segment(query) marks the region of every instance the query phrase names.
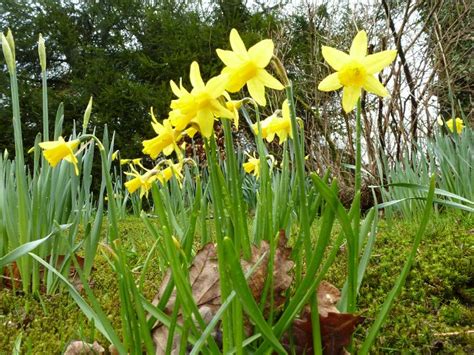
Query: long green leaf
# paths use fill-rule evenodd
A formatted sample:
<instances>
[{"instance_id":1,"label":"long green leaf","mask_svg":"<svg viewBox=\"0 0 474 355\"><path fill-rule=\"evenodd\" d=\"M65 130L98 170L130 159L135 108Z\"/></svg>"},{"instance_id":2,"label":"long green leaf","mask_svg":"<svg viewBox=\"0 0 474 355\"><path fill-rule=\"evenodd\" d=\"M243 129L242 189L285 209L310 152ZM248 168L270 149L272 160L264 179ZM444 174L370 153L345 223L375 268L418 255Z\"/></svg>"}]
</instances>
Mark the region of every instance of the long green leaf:
<instances>
[{"instance_id":1,"label":"long green leaf","mask_svg":"<svg viewBox=\"0 0 474 355\"><path fill-rule=\"evenodd\" d=\"M58 231L53 231L48 235L44 238L25 243L21 245L4 256L0 260L0 269L6 265L29 253L40 245L45 242ZM66 230L71 224L66 225L60 225L61 230Z\"/></svg>"},{"instance_id":2,"label":"long green leaf","mask_svg":"<svg viewBox=\"0 0 474 355\"><path fill-rule=\"evenodd\" d=\"M225 258L227 260L226 267L227 272L229 275L232 282L234 291L236 292L249 316L253 321L265 339L269 341L276 351L286 355L286 351L275 336L272 329L263 316L253 296L246 280L231 240L230 238L225 237L223 241Z\"/></svg>"}]
</instances>

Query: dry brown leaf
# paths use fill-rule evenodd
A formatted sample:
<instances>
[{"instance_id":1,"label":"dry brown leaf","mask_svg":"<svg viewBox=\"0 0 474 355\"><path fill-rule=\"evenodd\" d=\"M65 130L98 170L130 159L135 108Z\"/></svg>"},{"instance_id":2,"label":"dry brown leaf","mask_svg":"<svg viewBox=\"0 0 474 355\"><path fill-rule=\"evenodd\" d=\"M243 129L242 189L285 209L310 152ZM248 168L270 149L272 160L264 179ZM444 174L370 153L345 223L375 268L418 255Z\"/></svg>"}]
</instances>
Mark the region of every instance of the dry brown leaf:
<instances>
[{"instance_id":1,"label":"dry brown leaf","mask_svg":"<svg viewBox=\"0 0 474 355\"><path fill-rule=\"evenodd\" d=\"M64 355L86 355L105 354L105 349L98 343L95 340L93 344L92 344L77 340L78 341L73 341L69 344L64 353Z\"/></svg>"},{"instance_id":2,"label":"dry brown leaf","mask_svg":"<svg viewBox=\"0 0 474 355\"><path fill-rule=\"evenodd\" d=\"M337 310L336 305L340 298L340 291L334 286L328 282L322 281L318 288L317 294L318 302L318 309L323 349L323 354L331 354L338 355L347 353L344 347L349 345L352 334L357 326L364 321L363 317L347 313L341 313ZM291 332L293 346L299 352L313 353L312 329L311 314L310 307L306 306L301 317L294 320ZM289 349L291 343L289 340L289 335L286 334L281 343Z\"/></svg>"}]
</instances>

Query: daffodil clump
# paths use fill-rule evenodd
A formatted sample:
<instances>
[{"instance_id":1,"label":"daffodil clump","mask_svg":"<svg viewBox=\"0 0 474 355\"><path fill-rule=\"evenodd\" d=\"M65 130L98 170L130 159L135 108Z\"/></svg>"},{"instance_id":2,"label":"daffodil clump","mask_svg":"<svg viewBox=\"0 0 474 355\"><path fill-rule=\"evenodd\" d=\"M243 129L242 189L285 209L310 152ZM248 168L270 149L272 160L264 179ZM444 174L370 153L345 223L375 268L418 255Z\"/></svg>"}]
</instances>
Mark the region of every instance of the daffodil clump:
<instances>
[{"instance_id":1,"label":"daffodil clump","mask_svg":"<svg viewBox=\"0 0 474 355\"><path fill-rule=\"evenodd\" d=\"M162 171L168 176L171 172L178 176L179 170L177 166L182 167L182 147L179 143L185 135L192 137L197 131L207 140L213 135L214 123L217 119L227 119L232 120L236 130L239 124L239 110L245 100L232 99L229 93L236 93L246 85L252 100L262 106L266 105L265 92L265 87L282 90L284 86L265 69L269 64L273 56L274 44L270 39L261 41L247 50L237 31L233 29L230 34L230 42L232 50L217 49L217 54L226 66L221 73L205 82L202 77L198 62L191 62L189 77L193 89L189 90L180 81L179 85L172 80L170 84L171 89L176 98L171 101L168 117L160 123L151 109L152 127L157 135L153 139L143 140L143 153L148 155L153 161L161 155L169 156L175 152L179 161L173 169ZM288 105L286 100L281 111L262 122L262 136L269 142L273 141L275 135L279 137L280 144L292 136ZM125 185L131 194L139 189L142 196L146 194L152 183L158 180L161 182L169 180L169 178L160 179L154 169L148 170L141 166L146 171L141 175L134 167L127 175L134 177ZM130 162L130 160L121 160L121 164ZM254 174L258 177L258 170L253 169ZM254 133L258 133L254 127Z\"/></svg>"},{"instance_id":2,"label":"daffodil clump","mask_svg":"<svg viewBox=\"0 0 474 355\"><path fill-rule=\"evenodd\" d=\"M267 38L247 49L235 28L230 34L230 50L217 49L217 54L225 66L218 75L204 81L198 62L192 62L189 74L190 88L171 80L170 85L175 98L171 101L168 113L160 123L151 109L151 124L156 136L143 141L143 151L153 162L152 169L145 168L146 160L120 160L130 166L125 186L131 194L139 191L140 201L153 188L153 204L160 228L154 228L146 215L141 214L157 241L156 247L170 268L176 295L181 307L171 320L175 322L179 316L182 322L179 326L197 339L208 330L197 305L189 279L189 269L198 217L203 235L202 244L210 239L203 236L213 229L217 266L212 269L219 274L219 299L228 303L228 308L221 307L222 352L247 353L244 343L244 320L248 316L261 336L256 353L286 352L279 341L303 306L308 304L318 323L317 287L333 262L340 245L347 244L347 277L339 306L341 312L356 314L358 289L367 265L362 256L371 252L370 238L375 238L377 219L376 208L371 209L362 225L360 202L361 184L361 139L362 133L360 99L362 89L383 97L390 95L375 75L395 60L396 50L367 55L367 34L362 30L355 36L348 54L330 47L323 47L322 54L330 66L336 71L319 83L318 90L331 91L343 88L342 107L346 113L351 112L357 103L356 130L355 198L348 212L339 200L336 180L330 184L315 173L308 175L305 170L305 146L303 131L297 118L292 88L280 63L274 56L274 43ZM291 269L295 275L294 290L288 293L279 317L275 312L272 288L276 279L274 260L269 259L266 279L260 306L248 284L240 258L253 259L254 244L268 243L269 255L277 256L286 240L276 241L275 236L290 230L293 243ZM136 325L141 324L147 352L153 352L148 323L143 307L143 299L131 276L125 277L127 270L120 248L114 247L118 256L115 264L124 297L120 301L129 304L123 312L125 321L139 319L128 329L138 329ZM190 159L184 158L182 141L185 136L192 136L198 132L204 138L208 169L208 183L203 189L198 173L188 201L185 190L183 166ZM85 135L78 140L41 143L45 157L53 167L63 158L78 166L74 152L81 140L94 139L99 146L108 196L114 196L105 148L95 137ZM256 138L257 153L247 154L247 160L240 167L234 146L231 122L238 129L240 108L247 103L253 104L256 119L251 128ZM259 180L253 227L248 229L249 209L243 198L242 169ZM266 89L285 90L286 98L281 107L268 117L260 121L259 106L266 105ZM383 307L362 348L366 353L394 301L392 296ZM274 158L268 154L264 141L273 142L276 137L283 148L281 171L274 172ZM223 162L218 160L213 124L220 119L223 127L226 157ZM113 197L108 203L111 241L118 239L117 207ZM211 354L221 351L211 337L195 342L193 353L198 353L206 346ZM434 194L434 179L432 179L422 226L416 238L419 242L427 223ZM412 253L392 294L398 294L416 253ZM321 220L317 247L311 232L313 220L319 213ZM284 85L266 70L272 60ZM239 100L230 96L245 88L250 96ZM321 348L321 332L312 332L313 344ZM212 202L213 227L208 226L208 202ZM336 219L342 230L333 242L333 226ZM143 351L142 339L137 337L133 353ZM181 184L172 184L161 190L156 189L157 184L164 185L174 178ZM268 317L261 309L270 304ZM456 120L450 129L461 130ZM178 206L179 219L172 205ZM155 161L164 155L165 160ZM172 333L167 342L172 343Z\"/></svg>"}]
</instances>

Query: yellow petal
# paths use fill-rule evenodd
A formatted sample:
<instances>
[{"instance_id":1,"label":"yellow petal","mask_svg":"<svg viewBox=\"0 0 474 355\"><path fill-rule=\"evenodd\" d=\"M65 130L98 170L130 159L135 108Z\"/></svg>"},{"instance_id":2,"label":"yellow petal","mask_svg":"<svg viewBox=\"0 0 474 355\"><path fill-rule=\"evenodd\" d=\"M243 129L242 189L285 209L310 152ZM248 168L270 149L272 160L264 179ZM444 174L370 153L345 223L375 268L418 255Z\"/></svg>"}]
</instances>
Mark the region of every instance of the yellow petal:
<instances>
[{"instance_id":1,"label":"yellow petal","mask_svg":"<svg viewBox=\"0 0 474 355\"><path fill-rule=\"evenodd\" d=\"M389 94L387 90L376 78L371 75L367 75L365 82L363 86L364 89L369 92L377 95L383 97L389 96Z\"/></svg>"},{"instance_id":2,"label":"yellow petal","mask_svg":"<svg viewBox=\"0 0 474 355\"><path fill-rule=\"evenodd\" d=\"M224 94L225 89L228 84L229 80L229 76L226 74L222 74L220 75L212 78L207 82L206 86L206 90L212 98L216 98Z\"/></svg>"},{"instance_id":3,"label":"yellow petal","mask_svg":"<svg viewBox=\"0 0 474 355\"><path fill-rule=\"evenodd\" d=\"M290 108L289 104L288 99L285 99L282 104L282 116L283 120L291 120L290 115Z\"/></svg>"},{"instance_id":4,"label":"yellow petal","mask_svg":"<svg viewBox=\"0 0 474 355\"><path fill-rule=\"evenodd\" d=\"M353 86L345 86L343 90L343 108L346 113L348 113L353 110L360 96L361 89L359 87Z\"/></svg>"},{"instance_id":5,"label":"yellow petal","mask_svg":"<svg viewBox=\"0 0 474 355\"><path fill-rule=\"evenodd\" d=\"M171 154L172 154L172 153L175 149L175 145L171 144L167 146L163 149L163 153L167 156Z\"/></svg>"},{"instance_id":6,"label":"yellow petal","mask_svg":"<svg viewBox=\"0 0 474 355\"><path fill-rule=\"evenodd\" d=\"M141 181L139 177L136 177L128 181L124 184L128 191L131 193L135 192L141 185Z\"/></svg>"},{"instance_id":7,"label":"yellow petal","mask_svg":"<svg viewBox=\"0 0 474 355\"><path fill-rule=\"evenodd\" d=\"M173 80L171 80L170 83L171 89L175 96L179 97L178 98L182 96L182 93L178 86L177 86Z\"/></svg>"},{"instance_id":8,"label":"yellow petal","mask_svg":"<svg viewBox=\"0 0 474 355\"><path fill-rule=\"evenodd\" d=\"M322 46L322 54L327 63L335 70L340 70L344 64L348 62L350 58L348 54L334 48L326 46Z\"/></svg>"},{"instance_id":9,"label":"yellow petal","mask_svg":"<svg viewBox=\"0 0 474 355\"><path fill-rule=\"evenodd\" d=\"M271 75L264 69L260 69L257 75L257 79L265 86L273 89L280 90L284 89L284 86L275 78Z\"/></svg>"},{"instance_id":10,"label":"yellow petal","mask_svg":"<svg viewBox=\"0 0 474 355\"><path fill-rule=\"evenodd\" d=\"M229 67L236 68L241 64L241 61L239 60L237 55L232 51L217 49L216 51L218 56L225 65Z\"/></svg>"},{"instance_id":11,"label":"yellow petal","mask_svg":"<svg viewBox=\"0 0 474 355\"><path fill-rule=\"evenodd\" d=\"M265 91L265 87L264 86L261 82L256 79L252 79L247 82L247 87L251 97L256 101L259 105L264 106L266 105Z\"/></svg>"},{"instance_id":12,"label":"yellow petal","mask_svg":"<svg viewBox=\"0 0 474 355\"><path fill-rule=\"evenodd\" d=\"M78 161L75 155L73 154L67 156L63 159L73 164L76 176L80 175L79 174Z\"/></svg>"},{"instance_id":13,"label":"yellow petal","mask_svg":"<svg viewBox=\"0 0 474 355\"><path fill-rule=\"evenodd\" d=\"M208 138L212 135L214 122L214 116L212 112L212 111L206 109L202 110L201 110L197 113L197 117L194 121L198 124L200 132L201 132L202 136Z\"/></svg>"},{"instance_id":14,"label":"yellow petal","mask_svg":"<svg viewBox=\"0 0 474 355\"><path fill-rule=\"evenodd\" d=\"M194 136L197 132L198 131L194 128L192 127L188 127L190 128L186 129L185 133L191 138L195 137Z\"/></svg>"},{"instance_id":15,"label":"yellow petal","mask_svg":"<svg viewBox=\"0 0 474 355\"><path fill-rule=\"evenodd\" d=\"M257 66L261 68L265 68L269 63L273 55L274 45L272 40L267 39L259 42L250 48L248 52L251 59Z\"/></svg>"},{"instance_id":16,"label":"yellow petal","mask_svg":"<svg viewBox=\"0 0 474 355\"><path fill-rule=\"evenodd\" d=\"M325 78L320 82L318 86L318 90L323 91L332 91L337 90L343 86L340 82L338 72L335 73L331 74Z\"/></svg>"},{"instance_id":17,"label":"yellow petal","mask_svg":"<svg viewBox=\"0 0 474 355\"><path fill-rule=\"evenodd\" d=\"M245 45L242 40L237 30L236 29L232 29L230 35L230 42L232 50L237 53L242 54L247 54L247 51Z\"/></svg>"},{"instance_id":18,"label":"yellow petal","mask_svg":"<svg viewBox=\"0 0 474 355\"><path fill-rule=\"evenodd\" d=\"M67 143L68 147L72 150L76 149L79 144L80 144L80 140L79 139L75 139L75 140L70 141Z\"/></svg>"},{"instance_id":19,"label":"yellow petal","mask_svg":"<svg viewBox=\"0 0 474 355\"><path fill-rule=\"evenodd\" d=\"M64 144L65 142L62 136L58 136L58 141L48 141L39 143L39 145L41 148L46 150L54 148L61 144Z\"/></svg>"},{"instance_id":20,"label":"yellow petal","mask_svg":"<svg viewBox=\"0 0 474 355\"><path fill-rule=\"evenodd\" d=\"M250 173L255 169L255 165L251 162L247 162L243 164L244 171L247 173Z\"/></svg>"},{"instance_id":21,"label":"yellow petal","mask_svg":"<svg viewBox=\"0 0 474 355\"><path fill-rule=\"evenodd\" d=\"M195 61L191 63L190 74L190 79L191 83L194 88L204 88L205 85L202 79L198 63Z\"/></svg>"},{"instance_id":22,"label":"yellow petal","mask_svg":"<svg viewBox=\"0 0 474 355\"><path fill-rule=\"evenodd\" d=\"M154 130L157 134L161 134L160 133L164 128L164 126L158 122L152 122L152 126Z\"/></svg>"},{"instance_id":23,"label":"yellow petal","mask_svg":"<svg viewBox=\"0 0 474 355\"><path fill-rule=\"evenodd\" d=\"M367 40L367 36L366 32L364 30L360 31L359 31L353 40L350 50L350 56L355 57L362 58L366 56L367 50L368 41Z\"/></svg>"},{"instance_id":24,"label":"yellow petal","mask_svg":"<svg viewBox=\"0 0 474 355\"><path fill-rule=\"evenodd\" d=\"M218 117L231 119L235 117L234 113L225 107L217 100L213 100L210 104L212 112Z\"/></svg>"},{"instance_id":25,"label":"yellow petal","mask_svg":"<svg viewBox=\"0 0 474 355\"><path fill-rule=\"evenodd\" d=\"M368 74L375 74L382 70L393 62L397 55L397 50L387 50L378 53L369 55L362 59L362 63L366 70Z\"/></svg>"}]
</instances>

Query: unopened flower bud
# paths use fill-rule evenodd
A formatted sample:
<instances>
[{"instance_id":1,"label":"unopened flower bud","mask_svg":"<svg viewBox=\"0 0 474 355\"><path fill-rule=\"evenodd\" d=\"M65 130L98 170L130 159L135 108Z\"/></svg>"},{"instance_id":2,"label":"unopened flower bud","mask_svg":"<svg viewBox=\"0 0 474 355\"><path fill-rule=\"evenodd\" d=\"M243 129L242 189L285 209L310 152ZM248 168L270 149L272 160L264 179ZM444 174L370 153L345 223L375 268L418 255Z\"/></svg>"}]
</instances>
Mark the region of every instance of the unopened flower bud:
<instances>
[{"instance_id":1,"label":"unopened flower bud","mask_svg":"<svg viewBox=\"0 0 474 355\"><path fill-rule=\"evenodd\" d=\"M12 52L14 62L16 58L15 53L15 44L14 39L12 33L10 29L8 29L6 38L10 47L10 48Z\"/></svg>"},{"instance_id":2,"label":"unopened flower bud","mask_svg":"<svg viewBox=\"0 0 474 355\"><path fill-rule=\"evenodd\" d=\"M93 97L91 96L88 104L85 111L83 121L83 128L85 131L88 125L92 109Z\"/></svg>"},{"instance_id":3,"label":"unopened flower bud","mask_svg":"<svg viewBox=\"0 0 474 355\"><path fill-rule=\"evenodd\" d=\"M4 35L2 32L1 38L2 44L2 48L8 70L9 70L10 74L13 74L15 70L15 65L14 54L10 46L9 41Z\"/></svg>"},{"instance_id":4,"label":"unopened flower bud","mask_svg":"<svg viewBox=\"0 0 474 355\"><path fill-rule=\"evenodd\" d=\"M40 64L42 72L45 72L46 70L46 54L45 43L44 39L41 34L39 34L38 45L38 51L40 62Z\"/></svg>"},{"instance_id":5,"label":"unopened flower bud","mask_svg":"<svg viewBox=\"0 0 474 355\"><path fill-rule=\"evenodd\" d=\"M173 243L174 243L177 249L181 249L181 245L179 241L176 237L172 236Z\"/></svg>"}]
</instances>

